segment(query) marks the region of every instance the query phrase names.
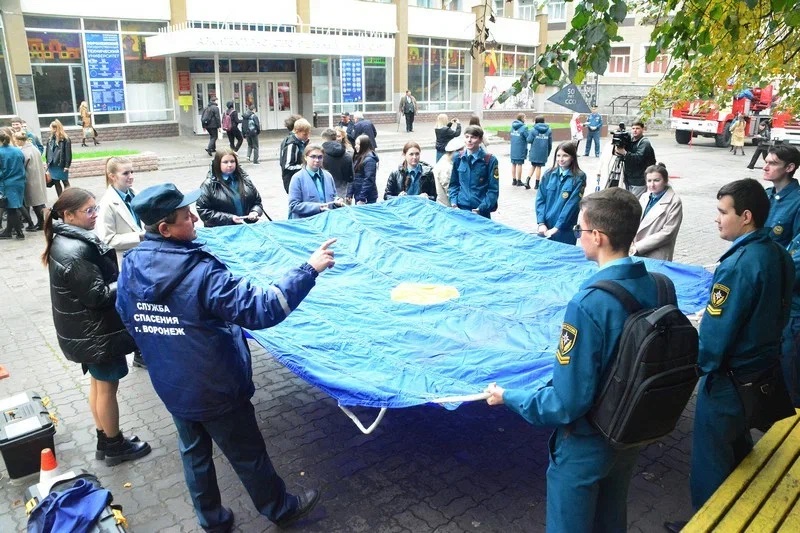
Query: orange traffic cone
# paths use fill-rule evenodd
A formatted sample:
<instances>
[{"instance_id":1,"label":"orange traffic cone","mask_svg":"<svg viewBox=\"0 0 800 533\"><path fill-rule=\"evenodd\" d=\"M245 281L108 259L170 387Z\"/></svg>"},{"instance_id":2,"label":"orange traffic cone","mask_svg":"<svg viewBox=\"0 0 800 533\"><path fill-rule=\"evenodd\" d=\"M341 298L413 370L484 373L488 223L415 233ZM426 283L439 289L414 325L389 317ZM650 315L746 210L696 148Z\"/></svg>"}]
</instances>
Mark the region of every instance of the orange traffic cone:
<instances>
[{"instance_id":1,"label":"orange traffic cone","mask_svg":"<svg viewBox=\"0 0 800 533\"><path fill-rule=\"evenodd\" d=\"M53 450L49 448L46 448L41 451L40 475L39 482L42 485L47 485L48 489L52 482L59 474L58 464Z\"/></svg>"}]
</instances>

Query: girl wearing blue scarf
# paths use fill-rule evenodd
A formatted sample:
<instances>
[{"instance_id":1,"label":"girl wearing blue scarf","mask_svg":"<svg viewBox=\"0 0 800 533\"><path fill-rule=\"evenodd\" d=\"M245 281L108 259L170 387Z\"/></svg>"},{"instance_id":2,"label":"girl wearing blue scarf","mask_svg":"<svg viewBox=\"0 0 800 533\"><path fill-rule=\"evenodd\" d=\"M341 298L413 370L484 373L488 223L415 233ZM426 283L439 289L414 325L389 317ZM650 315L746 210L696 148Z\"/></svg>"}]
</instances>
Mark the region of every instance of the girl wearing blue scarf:
<instances>
[{"instance_id":1,"label":"girl wearing blue scarf","mask_svg":"<svg viewBox=\"0 0 800 533\"><path fill-rule=\"evenodd\" d=\"M536 216L538 224L538 234L553 241L574 245L577 240L572 230L578 218L580 200L583 194L586 182L586 175L579 167L577 161L577 144L571 141L560 143L554 157L554 164L544 175L536 197Z\"/></svg>"}]
</instances>

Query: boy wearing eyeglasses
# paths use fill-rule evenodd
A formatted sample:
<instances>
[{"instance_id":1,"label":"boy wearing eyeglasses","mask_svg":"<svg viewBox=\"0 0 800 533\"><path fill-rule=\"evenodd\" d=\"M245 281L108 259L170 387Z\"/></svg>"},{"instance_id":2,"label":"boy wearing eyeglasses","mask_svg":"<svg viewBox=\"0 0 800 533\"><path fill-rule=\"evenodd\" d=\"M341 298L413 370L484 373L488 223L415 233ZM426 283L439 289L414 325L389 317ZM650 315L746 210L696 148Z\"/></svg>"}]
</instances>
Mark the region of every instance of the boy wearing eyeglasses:
<instances>
[{"instance_id":1,"label":"boy wearing eyeglasses","mask_svg":"<svg viewBox=\"0 0 800 533\"><path fill-rule=\"evenodd\" d=\"M533 425L557 427L549 441L550 459L547 474L547 504L546 521L548 533L584 531L625 531L627 527L627 492L640 447L615 450L586 418L599 392L602 378L613 361L628 313L617 299L604 291L587 287L600 280L613 280L634 295L644 309L655 307L658 301L656 284L642 262L634 262L628 254L629 247L637 231L641 213L640 204L633 194L615 186L581 198L577 225L573 229L587 259L597 262L600 270L589 278L568 304L556 350L552 381L538 390L506 390L494 383L487 388L489 405L505 404Z\"/></svg>"}]
</instances>

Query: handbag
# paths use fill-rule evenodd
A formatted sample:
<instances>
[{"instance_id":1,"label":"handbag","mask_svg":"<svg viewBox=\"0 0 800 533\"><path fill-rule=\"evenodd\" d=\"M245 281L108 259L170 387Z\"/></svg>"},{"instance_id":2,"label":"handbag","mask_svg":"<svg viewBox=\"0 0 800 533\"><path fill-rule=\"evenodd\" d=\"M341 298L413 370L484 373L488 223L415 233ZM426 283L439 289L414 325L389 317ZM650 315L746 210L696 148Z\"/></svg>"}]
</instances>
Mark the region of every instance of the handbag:
<instances>
[{"instance_id":1,"label":"handbag","mask_svg":"<svg viewBox=\"0 0 800 533\"><path fill-rule=\"evenodd\" d=\"M95 131L93 127L89 126L90 127L84 127L83 130L84 138L88 138L96 136L95 135Z\"/></svg>"},{"instance_id":2,"label":"handbag","mask_svg":"<svg viewBox=\"0 0 800 533\"><path fill-rule=\"evenodd\" d=\"M754 428L766 432L773 424L779 420L796 415L794 407L786 386L780 361L776 361L768 368L758 371L747 373L741 373L729 369L727 373L733 383L743 405L747 428Z\"/></svg>"},{"instance_id":3,"label":"handbag","mask_svg":"<svg viewBox=\"0 0 800 533\"><path fill-rule=\"evenodd\" d=\"M55 184L50 175L49 171L46 171L45 174L46 187L48 188L52 188Z\"/></svg>"}]
</instances>

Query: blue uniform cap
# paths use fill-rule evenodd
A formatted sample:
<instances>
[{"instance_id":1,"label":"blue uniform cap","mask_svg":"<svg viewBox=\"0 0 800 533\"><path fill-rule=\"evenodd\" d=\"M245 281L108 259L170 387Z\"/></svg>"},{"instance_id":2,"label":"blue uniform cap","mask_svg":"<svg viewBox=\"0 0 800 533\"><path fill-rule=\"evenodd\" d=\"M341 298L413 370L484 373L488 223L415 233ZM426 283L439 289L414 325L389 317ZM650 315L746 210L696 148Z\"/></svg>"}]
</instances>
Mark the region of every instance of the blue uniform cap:
<instances>
[{"instance_id":1,"label":"blue uniform cap","mask_svg":"<svg viewBox=\"0 0 800 533\"><path fill-rule=\"evenodd\" d=\"M135 196L131 203L132 208L141 221L148 225L154 224L171 214L175 210L189 205L196 202L202 192L198 189L183 195L172 182L148 187Z\"/></svg>"}]
</instances>

